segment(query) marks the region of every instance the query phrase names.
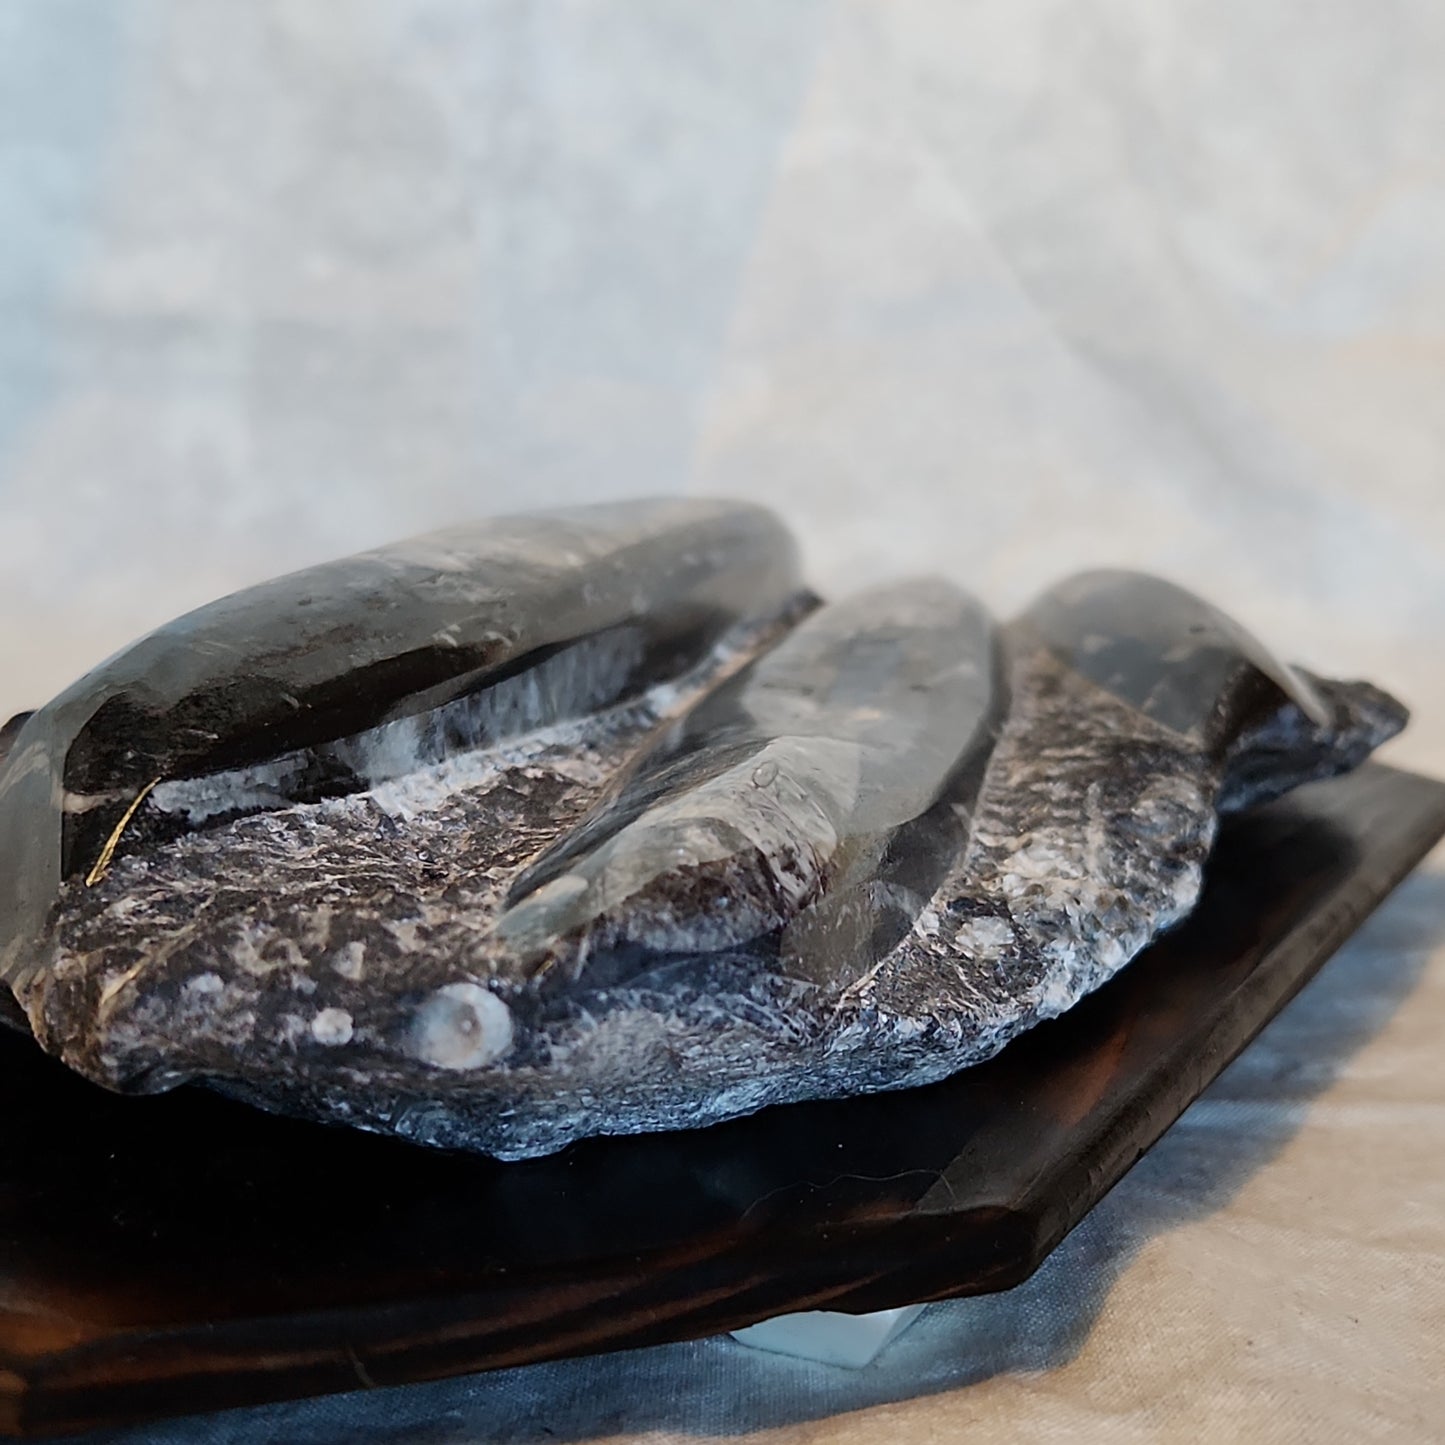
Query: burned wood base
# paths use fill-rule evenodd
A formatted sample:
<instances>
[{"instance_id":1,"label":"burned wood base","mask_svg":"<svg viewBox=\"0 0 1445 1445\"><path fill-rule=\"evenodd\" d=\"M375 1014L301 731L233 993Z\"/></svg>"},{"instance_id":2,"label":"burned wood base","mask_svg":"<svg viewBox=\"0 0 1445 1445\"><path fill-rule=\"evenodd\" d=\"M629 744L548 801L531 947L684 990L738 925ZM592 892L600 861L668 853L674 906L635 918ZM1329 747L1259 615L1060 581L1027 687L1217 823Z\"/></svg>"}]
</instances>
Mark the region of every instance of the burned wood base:
<instances>
[{"instance_id":1,"label":"burned wood base","mask_svg":"<svg viewBox=\"0 0 1445 1445\"><path fill-rule=\"evenodd\" d=\"M0 1433L31 1435L424 1378L712 1334L779 1313L812 1308L864 1310L1003 1289L1022 1281L1445 833L1445 784L1374 764L1352 775L1308 788L1228 825L1210 865L1204 899L1190 920L1062 1018L1034 1029L993 1060L926 1089L776 1109L704 1131L585 1141L549 1158L507 1165L265 1115L192 1088L158 1098L121 1098L102 1091L0 1028L0 1086L10 1105L0 1138Z\"/></svg>"}]
</instances>

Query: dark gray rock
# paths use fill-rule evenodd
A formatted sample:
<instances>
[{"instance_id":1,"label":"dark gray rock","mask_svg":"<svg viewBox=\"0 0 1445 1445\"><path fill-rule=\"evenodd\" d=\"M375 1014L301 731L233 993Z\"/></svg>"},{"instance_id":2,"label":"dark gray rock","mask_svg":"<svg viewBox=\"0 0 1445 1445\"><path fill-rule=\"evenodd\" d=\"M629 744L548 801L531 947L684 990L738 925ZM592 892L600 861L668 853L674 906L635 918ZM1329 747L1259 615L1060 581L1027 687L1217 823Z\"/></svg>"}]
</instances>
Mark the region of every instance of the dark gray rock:
<instances>
[{"instance_id":1,"label":"dark gray rock","mask_svg":"<svg viewBox=\"0 0 1445 1445\"><path fill-rule=\"evenodd\" d=\"M786 972L834 985L849 959L858 968L874 931L873 906L850 909L851 938L840 938L839 902L876 888L882 858L910 846L905 828L928 813L945 793L961 802L960 777L988 753L1002 712L993 624L979 604L945 582L921 581L873 590L816 611L773 649L707 695L633 762L616 794L537 860L510 889L496 928L500 949L494 973L507 979L560 971L572 984L616 983L666 954L716 953L783 930L778 964ZM909 917L926 903L929 889L906 900ZM940 864L946 855L930 842L928 859Z\"/></svg>"},{"instance_id":2,"label":"dark gray rock","mask_svg":"<svg viewBox=\"0 0 1445 1445\"><path fill-rule=\"evenodd\" d=\"M188 788L193 819L352 790L380 770L402 768L459 746L590 710L696 661L741 619L777 614L799 590L795 544L775 518L761 509L714 502L658 500L502 518L424 536L277 579L193 611L125 649L23 722L0 784L0 975L17 983L41 960L40 929L63 881L95 869L108 839L147 788L212 775L212 789ZM484 704L444 707L521 671L523 685L487 692ZM381 731L349 749L326 746L376 727ZM408 720L437 709L423 739ZM574 649L547 669L554 651Z\"/></svg>"},{"instance_id":3,"label":"dark gray rock","mask_svg":"<svg viewBox=\"0 0 1445 1445\"><path fill-rule=\"evenodd\" d=\"M1283 667L1225 616L1169 584L1127 573L1096 573L1062 584L1000 633L977 604L945 583L903 583L804 614L787 547L755 513L713 511L703 520L734 538L705 584L716 605L706 627L681 626L677 588L642 589L636 607L571 612L549 637L421 706L396 693L347 715L361 730L295 729L263 748L248 712L144 796L101 877L72 867L12 979L38 1040L82 1072L113 1088L148 1091L193 1078L271 1108L513 1158L550 1151L579 1136L706 1124L777 1102L922 1084L991 1054L1032 1023L1067 1008L1193 907L1219 813L1353 765L1404 723L1403 709L1369 685L1330 683ZM117 784L86 774L95 792L133 796L139 775L181 753L159 725L149 754ZM632 559L665 575L677 548L673 517ZM43 709L20 734L9 768L21 766L29 737L61 737ZM596 554L579 546L548 575L555 590ZM617 641L620 627L640 629L646 645Z\"/></svg>"}]
</instances>

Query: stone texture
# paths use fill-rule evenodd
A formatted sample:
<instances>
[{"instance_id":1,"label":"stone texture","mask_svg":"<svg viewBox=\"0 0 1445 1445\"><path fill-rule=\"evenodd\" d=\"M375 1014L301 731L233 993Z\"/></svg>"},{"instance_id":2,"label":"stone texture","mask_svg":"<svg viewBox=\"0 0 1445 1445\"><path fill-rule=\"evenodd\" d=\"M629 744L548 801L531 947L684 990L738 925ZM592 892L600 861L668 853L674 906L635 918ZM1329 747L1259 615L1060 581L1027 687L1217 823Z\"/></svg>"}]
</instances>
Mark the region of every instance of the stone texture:
<instances>
[{"instance_id":1,"label":"stone texture","mask_svg":"<svg viewBox=\"0 0 1445 1445\"><path fill-rule=\"evenodd\" d=\"M1403 709L1369 685L1332 683L1285 668L1218 610L1159 580L1128 573L1091 573L1054 588L1000 634L978 605L946 583L902 583L804 614L784 548L754 513L745 557L773 584L736 586L707 635L668 625L679 604L665 588L637 606L629 621L676 645L617 651L615 614L574 618L563 638L424 712L394 695L349 737L294 736L223 771L171 775L143 799L103 877L71 872L14 988L42 1045L108 1087L147 1091L195 1078L268 1107L512 1158L551 1151L582 1135L702 1125L776 1102L923 1084L988 1055L1106 979L1194 905L1219 813L1352 766L1404 723ZM0 791L6 801L32 732L47 738L45 709L21 733ZM743 578L728 557L707 582L716 595ZM237 762L236 739L222 735L205 757Z\"/></svg>"},{"instance_id":2,"label":"stone texture","mask_svg":"<svg viewBox=\"0 0 1445 1445\"><path fill-rule=\"evenodd\" d=\"M782 930L777 961L785 972L834 984L846 967L870 964L881 870L928 869L945 853L914 826L944 797L963 807L994 737L1002 710L992 622L979 604L944 582L922 581L871 590L807 616L784 641L702 699L688 714L644 749L613 796L532 865L511 889L496 931L504 949L493 968L502 977L562 969L573 982L618 981L620 968L650 968L658 955L721 951ZM910 921L932 892L926 888L900 901Z\"/></svg>"},{"instance_id":3,"label":"stone texture","mask_svg":"<svg viewBox=\"0 0 1445 1445\"><path fill-rule=\"evenodd\" d=\"M780 611L799 587L794 543L774 517L760 508L702 501L652 500L501 518L427 535L291 575L214 602L144 637L77 682L23 725L0 787L0 972L16 981L34 964L39 929L62 881L93 868L106 840L145 787L222 771L221 793L251 785L245 806L346 789L373 769L343 748L300 758L293 752L395 723L367 741L414 763L412 718L502 679L525 659L534 681L551 648L582 642L587 653L543 678L544 699L511 691L495 716L469 716L465 703L437 720L456 745L604 704L650 677L676 672L740 619ZM260 780L235 771L261 764Z\"/></svg>"}]
</instances>

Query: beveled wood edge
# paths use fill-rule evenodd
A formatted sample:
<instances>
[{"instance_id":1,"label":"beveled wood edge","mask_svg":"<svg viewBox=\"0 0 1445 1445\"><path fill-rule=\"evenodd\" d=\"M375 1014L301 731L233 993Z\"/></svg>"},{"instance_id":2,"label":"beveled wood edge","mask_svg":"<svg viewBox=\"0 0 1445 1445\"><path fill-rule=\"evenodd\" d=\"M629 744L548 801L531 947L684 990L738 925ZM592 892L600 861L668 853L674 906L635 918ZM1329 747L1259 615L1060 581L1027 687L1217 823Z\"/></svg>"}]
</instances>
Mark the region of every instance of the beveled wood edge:
<instances>
[{"instance_id":1,"label":"beveled wood edge","mask_svg":"<svg viewBox=\"0 0 1445 1445\"><path fill-rule=\"evenodd\" d=\"M26 1361L0 1352L0 1435L27 1438L180 1414L166 1395L183 1380L219 1409L407 1383L602 1352L707 1337L802 1308L860 1312L1009 1289L1032 1275L1062 1239L1184 1112L1165 1101L1141 1128L1134 1105L1147 1091L1137 1087L1101 1136L1106 1181L1082 1209L1038 1212L1001 1207L994 1214L991 1243L1004 1254L995 1273L945 1285L954 1234L977 1230L976 1214L933 1214L921 1204L911 1217L880 1223L878 1230L917 1245L917 1264L821 1286L806 1295L768 1301L770 1280L699 1293L694 1284L684 1300L626 1299L611 1261L596 1270L597 1295L623 1307L600 1341L587 1329L566 1331L564 1316L547 1320L547 1335L488 1350L486 1339L505 1290L469 1291L443 1303L434 1297L304 1314L249 1318L173 1331L132 1328ZM1210 1054L1190 1103L1269 1023L1445 834L1445 781L1373 761L1360 770L1425 786L1418 810L1384 857L1371 856L1372 868L1356 868L1343 889L1313 902L1240 984L1226 1014L1198 1032L1198 1051L1208 1053L1211 1036L1227 1035L1229 1018L1255 1014L1240 1001L1262 977L1275 987L1257 1022ZM292 1336L313 1333L330 1341L287 1351L296 1363L278 1371L264 1364L268 1336L281 1322ZM398 1337L399 1316L425 1311L431 1316L430 1328ZM836 1268L843 1268L838 1245L858 1244L871 1230L855 1226L834 1235ZM1272 971L1265 963L1299 949L1299 967ZM979 1234L965 1248L977 1272ZM665 1262L646 1282L667 1278ZM1048 1196L1042 1178L1032 1197ZM117 1379L116 1363L132 1368ZM157 1358L171 1367L156 1372ZM215 1368L196 1370L208 1358ZM659 1313L673 1302L678 1312Z\"/></svg>"}]
</instances>

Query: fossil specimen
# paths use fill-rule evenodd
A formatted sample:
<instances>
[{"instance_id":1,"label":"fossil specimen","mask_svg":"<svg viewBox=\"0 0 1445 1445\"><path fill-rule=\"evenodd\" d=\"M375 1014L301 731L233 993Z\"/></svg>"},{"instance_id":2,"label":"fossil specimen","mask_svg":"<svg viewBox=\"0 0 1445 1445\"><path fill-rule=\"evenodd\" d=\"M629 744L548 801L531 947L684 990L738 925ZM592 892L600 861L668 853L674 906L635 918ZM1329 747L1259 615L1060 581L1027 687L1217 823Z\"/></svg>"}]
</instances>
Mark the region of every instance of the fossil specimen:
<instances>
[{"instance_id":1,"label":"fossil specimen","mask_svg":"<svg viewBox=\"0 0 1445 1445\"><path fill-rule=\"evenodd\" d=\"M1091 573L1060 584L1003 627L950 582L913 580L821 605L801 585L791 539L765 511L706 502L645 502L501 521L438 535L284 578L192 613L112 659L13 731L0 779L0 943L5 976L41 1045L105 1086L147 1092L193 1078L270 1108L514 1158L548 1152L579 1136L700 1125L778 1102L923 1084L982 1058L1102 982L1193 906L1220 814L1353 766L1404 723L1401 706L1366 683L1332 683L1282 666L1222 613L1168 583L1131 573Z\"/></svg>"}]
</instances>

